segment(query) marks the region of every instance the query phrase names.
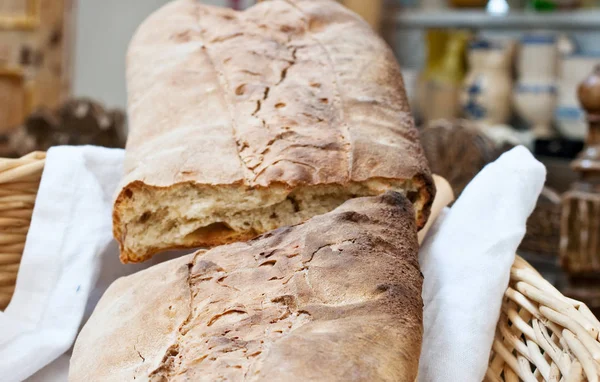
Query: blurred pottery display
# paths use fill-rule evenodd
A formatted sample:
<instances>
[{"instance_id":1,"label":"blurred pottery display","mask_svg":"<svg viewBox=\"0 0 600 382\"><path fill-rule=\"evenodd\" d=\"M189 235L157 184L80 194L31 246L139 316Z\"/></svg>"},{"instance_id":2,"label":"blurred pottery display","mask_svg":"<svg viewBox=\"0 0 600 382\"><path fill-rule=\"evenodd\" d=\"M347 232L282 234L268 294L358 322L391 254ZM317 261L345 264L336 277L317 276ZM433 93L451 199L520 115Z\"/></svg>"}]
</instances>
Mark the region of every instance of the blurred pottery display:
<instances>
[{"instance_id":1,"label":"blurred pottery display","mask_svg":"<svg viewBox=\"0 0 600 382\"><path fill-rule=\"evenodd\" d=\"M578 105L569 105L561 104L560 100L554 112L555 124L557 129L561 135L569 139L578 140L583 140L587 130L587 125L585 121L585 114Z\"/></svg>"},{"instance_id":2,"label":"blurred pottery display","mask_svg":"<svg viewBox=\"0 0 600 382\"><path fill-rule=\"evenodd\" d=\"M557 73L557 66L559 53L556 36L554 34L538 33L524 35L520 42L517 64L517 71L522 76L544 78L554 78Z\"/></svg>"},{"instance_id":3,"label":"blurred pottery display","mask_svg":"<svg viewBox=\"0 0 600 382\"><path fill-rule=\"evenodd\" d=\"M464 31L449 32L431 31L428 35L429 46L428 64L419 81L419 109L422 118L426 121L444 118L454 118L460 115L460 105L458 101L458 97L466 69L465 51L469 35Z\"/></svg>"},{"instance_id":4,"label":"blurred pottery display","mask_svg":"<svg viewBox=\"0 0 600 382\"><path fill-rule=\"evenodd\" d=\"M469 65L470 69L463 84L460 96L462 111L466 118L475 122L480 125L493 125L506 123L510 116L511 108L510 101L512 82L510 70L511 66L512 48L510 44L504 42L487 40L478 40L471 43L469 51Z\"/></svg>"},{"instance_id":5,"label":"blurred pottery display","mask_svg":"<svg viewBox=\"0 0 600 382\"><path fill-rule=\"evenodd\" d=\"M545 139L553 136L552 124L554 112L557 102L557 92L556 79L558 56L558 52L555 35L545 34L533 34L522 37L517 66L519 78L513 90L513 101L516 112L528 123L538 139Z\"/></svg>"},{"instance_id":6,"label":"blurred pottery display","mask_svg":"<svg viewBox=\"0 0 600 382\"><path fill-rule=\"evenodd\" d=\"M579 174L579 178L563 196L562 205L560 250L561 265L569 276L567 294L588 303L592 309L600 309L600 64L594 70L581 84L578 89L578 94L581 105L585 111L589 126L584 149L572 163L572 168Z\"/></svg>"},{"instance_id":7,"label":"blurred pottery display","mask_svg":"<svg viewBox=\"0 0 600 382\"><path fill-rule=\"evenodd\" d=\"M536 138L538 139L551 138L554 134L552 127L553 114L556 106L557 97L556 94L556 85L552 82L547 82L534 79L521 79L514 90L513 98L515 111L526 121L528 122Z\"/></svg>"},{"instance_id":8,"label":"blurred pottery display","mask_svg":"<svg viewBox=\"0 0 600 382\"><path fill-rule=\"evenodd\" d=\"M555 111L555 122L557 128L562 135L570 139L583 140L587 132L587 124L584 111L582 109L576 96L578 85L593 68L600 63L600 56L575 54L562 57L559 66L558 93L558 104Z\"/></svg>"}]
</instances>

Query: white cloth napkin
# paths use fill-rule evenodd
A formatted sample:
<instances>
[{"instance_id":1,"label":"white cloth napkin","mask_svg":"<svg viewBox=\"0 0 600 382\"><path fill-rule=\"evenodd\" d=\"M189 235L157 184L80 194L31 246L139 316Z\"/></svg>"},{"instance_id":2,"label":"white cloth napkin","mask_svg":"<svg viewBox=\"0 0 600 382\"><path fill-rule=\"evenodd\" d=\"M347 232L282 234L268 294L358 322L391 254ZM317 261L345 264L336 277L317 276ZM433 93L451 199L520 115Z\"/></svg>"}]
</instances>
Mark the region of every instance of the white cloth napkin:
<instances>
[{"instance_id":1,"label":"white cloth napkin","mask_svg":"<svg viewBox=\"0 0 600 382\"><path fill-rule=\"evenodd\" d=\"M89 147L60 147L49 150L13 300L6 311L0 314L0 375L3 381L22 381L33 375L28 381L66 382L69 352L79 329L108 285L117 278L179 255L161 256L156 260L140 265L123 265L119 263L116 246L111 237L111 203L122 169L123 151ZM425 302L425 333L420 373L420 381L481 381L486 365L503 292L506 286L515 250L524 232L525 222L543 185L545 170L524 148L517 148L486 168L467 189L451 210L443 215L428 234L420 255L425 281L423 294Z\"/></svg>"},{"instance_id":2,"label":"white cloth napkin","mask_svg":"<svg viewBox=\"0 0 600 382\"><path fill-rule=\"evenodd\" d=\"M101 256L111 241L111 211L110 206L113 192L119 179L123 154L122 150L112 150L93 147L61 147L49 150L33 214L32 221L20 267L15 293L10 304L4 312L0 312L0 375L4 381L21 381L54 360L71 347L79 328L89 296L94 287L103 259L108 259L113 253Z\"/></svg>"},{"instance_id":3,"label":"white cloth napkin","mask_svg":"<svg viewBox=\"0 0 600 382\"><path fill-rule=\"evenodd\" d=\"M482 381L486 371L503 295L508 285L510 270L517 248L525 234L527 218L532 212L545 181L546 169L523 147L517 147L501 156L497 161L485 167L467 187L451 209L444 210L430 230L420 250L420 263L424 279L423 293L424 307L424 338L420 362L419 381L445 381L478 382Z\"/></svg>"}]
</instances>

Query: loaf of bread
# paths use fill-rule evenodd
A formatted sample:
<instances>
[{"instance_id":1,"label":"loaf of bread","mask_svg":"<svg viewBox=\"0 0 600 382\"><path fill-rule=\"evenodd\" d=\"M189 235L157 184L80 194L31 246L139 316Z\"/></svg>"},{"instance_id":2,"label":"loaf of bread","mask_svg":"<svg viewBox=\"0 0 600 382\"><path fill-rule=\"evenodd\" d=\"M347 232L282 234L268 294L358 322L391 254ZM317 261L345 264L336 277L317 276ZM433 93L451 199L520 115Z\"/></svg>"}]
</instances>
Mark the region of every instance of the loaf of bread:
<instances>
[{"instance_id":1,"label":"loaf of bread","mask_svg":"<svg viewBox=\"0 0 600 382\"><path fill-rule=\"evenodd\" d=\"M243 12L205 5L196 0L177 0L160 9L141 25L129 47L127 76L130 126L125 164L125 174L114 205L114 235L120 243L122 262L141 262L161 250L216 245L250 238L281 226L296 224L333 209L352 197L378 195L388 190L400 191L414 204L418 228L426 223L434 190L428 166L410 112L399 68L390 49L363 20L333 0L276 0L263 2Z\"/></svg>"},{"instance_id":2,"label":"loaf of bread","mask_svg":"<svg viewBox=\"0 0 600 382\"><path fill-rule=\"evenodd\" d=\"M314 217L303 224L276 229L248 242L230 244L176 259L118 280L110 286L81 332L74 347L70 368L69 381L323 381L414 382L417 373L422 337L422 276L419 270L417 232L412 204L402 194L391 191L379 196L352 199L327 214Z\"/></svg>"}]
</instances>

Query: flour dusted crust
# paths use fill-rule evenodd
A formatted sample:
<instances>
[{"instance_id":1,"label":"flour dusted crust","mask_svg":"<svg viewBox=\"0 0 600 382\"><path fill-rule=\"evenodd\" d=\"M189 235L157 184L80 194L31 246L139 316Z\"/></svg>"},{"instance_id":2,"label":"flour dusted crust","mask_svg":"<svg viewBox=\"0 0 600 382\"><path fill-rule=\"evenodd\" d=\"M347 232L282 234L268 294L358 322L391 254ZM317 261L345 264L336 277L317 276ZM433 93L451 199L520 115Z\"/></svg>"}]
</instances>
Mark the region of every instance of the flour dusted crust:
<instances>
[{"instance_id":1,"label":"flour dusted crust","mask_svg":"<svg viewBox=\"0 0 600 382\"><path fill-rule=\"evenodd\" d=\"M434 192L433 184L410 112L399 68L390 49L361 18L332 0L276 0L263 2L243 12L205 5L195 0L177 0L167 5L148 18L138 30L129 48L127 73L130 127L125 165L125 174L114 205L114 234L121 245L121 259L125 262L140 262L165 249L216 245L250 238L279 226L295 224L334 208L352 197L376 195L391 189L406 194L415 206L418 228L425 224Z\"/></svg>"},{"instance_id":2,"label":"flour dusted crust","mask_svg":"<svg viewBox=\"0 0 600 382\"><path fill-rule=\"evenodd\" d=\"M304 224L275 230L248 242L226 245L161 264L115 282L104 295L76 341L70 367L69 381L370 381L414 381L417 373L422 334L422 276L419 271L417 233L412 204L399 193L389 192L376 197L352 199L330 213L312 218Z\"/></svg>"}]
</instances>

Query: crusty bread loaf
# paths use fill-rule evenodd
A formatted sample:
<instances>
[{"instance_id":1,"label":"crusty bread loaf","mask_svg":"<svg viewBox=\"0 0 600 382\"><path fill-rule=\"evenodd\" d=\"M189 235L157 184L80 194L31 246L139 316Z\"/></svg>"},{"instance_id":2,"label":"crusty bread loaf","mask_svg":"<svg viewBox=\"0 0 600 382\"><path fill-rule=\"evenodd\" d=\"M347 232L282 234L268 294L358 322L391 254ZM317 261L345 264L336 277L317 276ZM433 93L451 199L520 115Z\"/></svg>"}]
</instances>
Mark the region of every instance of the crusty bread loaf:
<instances>
[{"instance_id":1,"label":"crusty bread loaf","mask_svg":"<svg viewBox=\"0 0 600 382\"><path fill-rule=\"evenodd\" d=\"M419 271L417 233L412 204L400 193L388 192L380 196L351 199L330 213L315 217L300 225L277 229L248 242L226 245L173 260L116 281L106 292L76 341L70 365L70 381L361 381L414 382L417 373L422 335L422 276Z\"/></svg>"},{"instance_id":2,"label":"crusty bread loaf","mask_svg":"<svg viewBox=\"0 0 600 382\"><path fill-rule=\"evenodd\" d=\"M332 0L278 0L263 2L243 12L204 5L198 0L177 0L167 5L148 18L138 30L130 45L127 72L130 126L123 180L114 205L114 235L120 243L122 262L139 262L164 249L215 245L249 238L281 226L295 224L331 210L351 197L377 195L391 189L404 193L414 203L418 227L426 223L433 192L433 184L408 105L399 68L391 51L363 20Z\"/></svg>"}]
</instances>

